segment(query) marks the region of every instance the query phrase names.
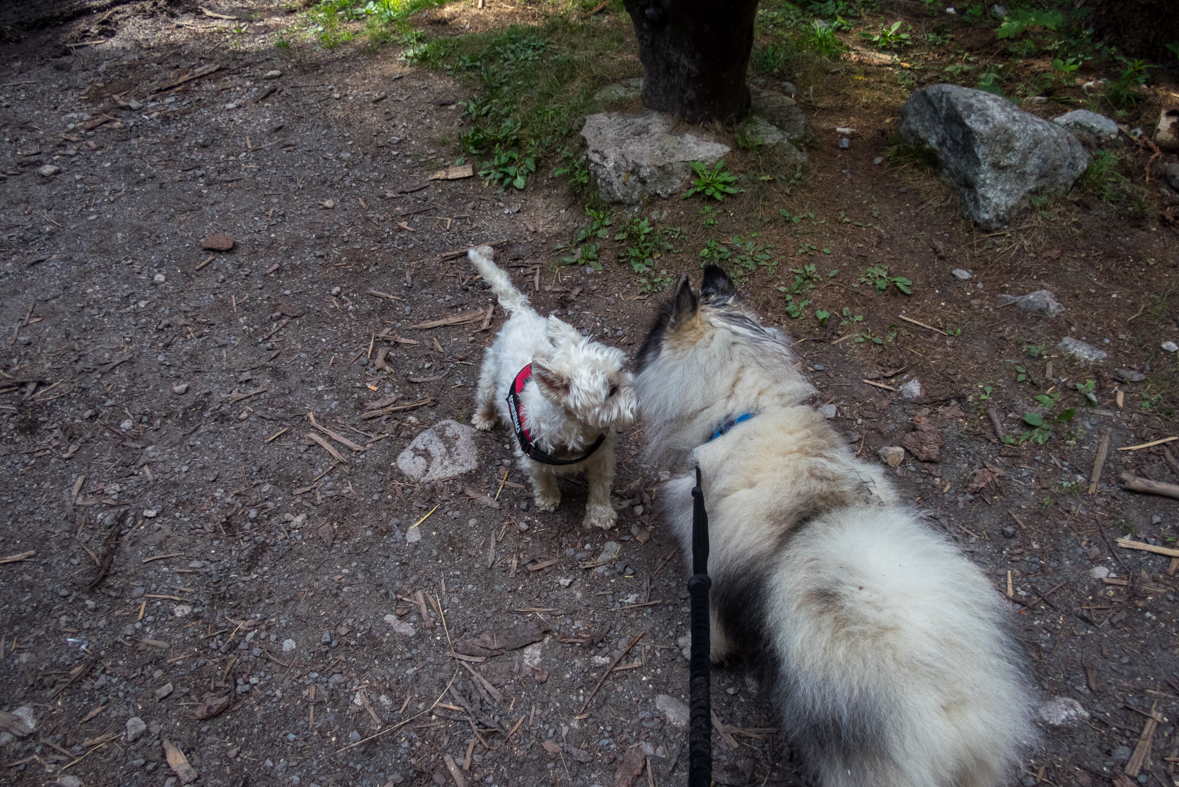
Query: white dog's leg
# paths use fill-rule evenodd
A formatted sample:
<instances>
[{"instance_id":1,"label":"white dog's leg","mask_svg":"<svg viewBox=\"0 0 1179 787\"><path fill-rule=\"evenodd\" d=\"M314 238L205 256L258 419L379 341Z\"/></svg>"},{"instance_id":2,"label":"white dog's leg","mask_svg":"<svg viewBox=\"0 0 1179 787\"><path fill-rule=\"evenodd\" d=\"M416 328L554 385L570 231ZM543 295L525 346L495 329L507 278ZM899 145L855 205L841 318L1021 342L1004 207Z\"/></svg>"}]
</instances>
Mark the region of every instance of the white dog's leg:
<instances>
[{"instance_id":1,"label":"white dog's leg","mask_svg":"<svg viewBox=\"0 0 1179 787\"><path fill-rule=\"evenodd\" d=\"M587 528L599 528L607 531L616 525L617 515L612 504L610 495L615 471L613 445L603 446L602 451L587 464L586 471L588 487L587 505L584 523Z\"/></svg>"},{"instance_id":2,"label":"white dog's leg","mask_svg":"<svg viewBox=\"0 0 1179 787\"><path fill-rule=\"evenodd\" d=\"M491 429L497 421L497 416L495 403L496 395L495 365L487 358L482 367L476 395L476 410L471 421L476 429L486 431Z\"/></svg>"},{"instance_id":3,"label":"white dog's leg","mask_svg":"<svg viewBox=\"0 0 1179 787\"><path fill-rule=\"evenodd\" d=\"M710 661L717 664L721 664L736 653L736 647L728 635L723 625L717 617L715 611L710 607L709 613L710 621Z\"/></svg>"},{"instance_id":4,"label":"white dog's leg","mask_svg":"<svg viewBox=\"0 0 1179 787\"><path fill-rule=\"evenodd\" d=\"M520 461L523 468L528 474L532 482L534 494L534 504L538 511L553 511L557 509L560 503L561 495L555 475L546 471L529 459L525 458Z\"/></svg>"}]
</instances>

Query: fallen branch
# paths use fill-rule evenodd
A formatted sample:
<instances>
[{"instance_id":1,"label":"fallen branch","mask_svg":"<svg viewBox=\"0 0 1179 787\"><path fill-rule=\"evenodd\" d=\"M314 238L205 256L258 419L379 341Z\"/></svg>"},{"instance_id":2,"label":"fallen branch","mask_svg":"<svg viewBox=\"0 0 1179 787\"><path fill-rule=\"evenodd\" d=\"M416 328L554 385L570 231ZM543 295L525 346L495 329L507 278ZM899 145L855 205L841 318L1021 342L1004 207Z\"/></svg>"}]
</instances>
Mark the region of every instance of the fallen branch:
<instances>
[{"instance_id":1,"label":"fallen branch","mask_svg":"<svg viewBox=\"0 0 1179 787\"><path fill-rule=\"evenodd\" d=\"M1179 558L1179 549L1157 546L1137 541L1127 538L1119 538L1115 541L1119 547L1162 555L1174 558Z\"/></svg>"},{"instance_id":2,"label":"fallen branch","mask_svg":"<svg viewBox=\"0 0 1179 787\"><path fill-rule=\"evenodd\" d=\"M1096 493L1105 461L1107 456L1110 440L1110 434L1107 432L1103 437L1096 456L1088 490L1090 497Z\"/></svg>"},{"instance_id":3,"label":"fallen branch","mask_svg":"<svg viewBox=\"0 0 1179 787\"><path fill-rule=\"evenodd\" d=\"M1179 485L1158 482L1134 476L1124 472L1119 477L1120 485L1127 490L1164 496L1179 499Z\"/></svg>"}]
</instances>

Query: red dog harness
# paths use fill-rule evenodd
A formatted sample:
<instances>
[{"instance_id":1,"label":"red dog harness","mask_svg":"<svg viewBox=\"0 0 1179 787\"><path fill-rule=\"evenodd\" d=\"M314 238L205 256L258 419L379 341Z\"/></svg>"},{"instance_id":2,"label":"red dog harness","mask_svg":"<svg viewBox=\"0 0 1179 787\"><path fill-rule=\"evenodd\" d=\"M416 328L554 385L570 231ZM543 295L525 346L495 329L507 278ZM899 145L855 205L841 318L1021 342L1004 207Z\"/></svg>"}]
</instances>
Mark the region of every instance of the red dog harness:
<instances>
[{"instance_id":1,"label":"red dog harness","mask_svg":"<svg viewBox=\"0 0 1179 787\"><path fill-rule=\"evenodd\" d=\"M543 451L535 445L528 429L524 424L523 407L520 397L527 382L532 377L532 364L528 363L517 375L506 399L514 430L522 451L533 460L549 465L569 465L581 462L590 457L604 442L606 434L602 434L583 456L575 459L560 459Z\"/></svg>"}]
</instances>

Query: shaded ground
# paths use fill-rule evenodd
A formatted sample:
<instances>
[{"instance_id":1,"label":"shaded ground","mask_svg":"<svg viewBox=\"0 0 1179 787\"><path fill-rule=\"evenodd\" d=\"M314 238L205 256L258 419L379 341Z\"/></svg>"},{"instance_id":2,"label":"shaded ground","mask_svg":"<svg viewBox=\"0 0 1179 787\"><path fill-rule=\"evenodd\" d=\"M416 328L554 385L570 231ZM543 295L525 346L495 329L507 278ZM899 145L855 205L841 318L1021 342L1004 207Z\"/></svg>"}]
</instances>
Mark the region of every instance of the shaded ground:
<instances>
[{"instance_id":1,"label":"shaded ground","mask_svg":"<svg viewBox=\"0 0 1179 787\"><path fill-rule=\"evenodd\" d=\"M432 422L468 419L479 362L503 316L426 330L416 324L486 309L491 302L458 252L488 241L537 306L633 351L657 302L606 244L603 271L553 265L584 219L578 198L544 172L523 192L500 194L475 180L427 181L430 171L455 159L454 134L469 87L398 61L398 52L271 46L294 18L277 3L206 4L221 16L257 15L247 27L185 5L136 3L25 37L0 64L3 377L0 386L0 455L5 469L0 557L32 555L0 565L0 710L32 706L36 730L0 748L5 784L50 784L63 772L89 785L164 784L170 776L164 741L182 751L205 784L450 784L471 784L612 783L618 770L644 764L658 785L684 781L684 735L656 705L657 694L685 698L687 603L680 557L655 516L657 481L637 456L641 426L623 437L615 493L623 508L617 533L581 531L584 487L570 481L558 513L536 517L502 431L478 437L482 467L454 482L415 486L393 466L399 451ZM1174 501L1122 492L1113 483L1122 471L1175 482L1164 448L1112 451L1174 434L1175 359L1158 348L1176 337L1176 239L1155 189L1136 218L1080 194L1002 233L982 234L960 221L951 195L913 164L886 162L902 93L892 69L854 63L819 83L803 103L813 127L812 163L796 183L783 174L721 204L711 227L694 199L655 204L658 226L678 229L665 270L695 272L706 241L757 231L770 259L735 267L758 310L801 340L797 349L844 434L871 460L921 425L944 442L936 463L907 458L896 470L899 486L1011 596L1015 628L1042 698L1072 697L1090 716L1067 727L1045 726L1019 777L1026 784L1108 784L1126 765L1153 707L1160 718L1137 783L1172 785L1179 695L1173 558L1116 547L1119 536L1174 547ZM714 676L719 784L804 784L800 766L757 690L738 669ZM454 659L451 645L490 632L543 636L537 646ZM997 295L1051 288L1068 310L1054 320L1000 304ZM1001 443L995 431L1022 436L1037 395L1048 396L1046 442ZM310 418L364 446L338 461L309 439ZM1110 358L1083 368L1056 346L1067 335L1102 347ZM912 280L913 296L856 283L875 265ZM449 9L451 27L513 16L495 7ZM783 293L802 275L806 317L789 319ZM1112 446L1095 495L1086 487L1103 436ZM365 406L390 397L408 408L370 419ZM756 150L728 159L731 172L758 171ZM232 252L201 250L210 233L233 236ZM615 563L593 566L608 539L622 543ZM905 401L895 389L917 377L923 397ZM849 150L838 150L836 127L854 127ZM1094 408L1075 387L1093 380ZM147 727L127 741L132 716Z\"/></svg>"}]
</instances>

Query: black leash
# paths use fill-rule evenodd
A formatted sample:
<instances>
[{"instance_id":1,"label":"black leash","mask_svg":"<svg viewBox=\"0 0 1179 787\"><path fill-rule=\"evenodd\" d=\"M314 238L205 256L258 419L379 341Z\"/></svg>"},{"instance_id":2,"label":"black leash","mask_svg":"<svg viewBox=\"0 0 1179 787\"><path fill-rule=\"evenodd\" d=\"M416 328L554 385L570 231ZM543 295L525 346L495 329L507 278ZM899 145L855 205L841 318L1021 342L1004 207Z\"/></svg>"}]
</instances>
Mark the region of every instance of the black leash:
<instances>
[{"instance_id":1,"label":"black leash","mask_svg":"<svg viewBox=\"0 0 1179 787\"><path fill-rule=\"evenodd\" d=\"M709 549L708 520L703 498L701 470L696 467L696 484L691 492L693 499L693 521L692 544L693 575L689 580L691 635L690 660L690 715L688 787L709 787L712 774L710 688L710 643L709 594L711 583L707 570Z\"/></svg>"}]
</instances>

